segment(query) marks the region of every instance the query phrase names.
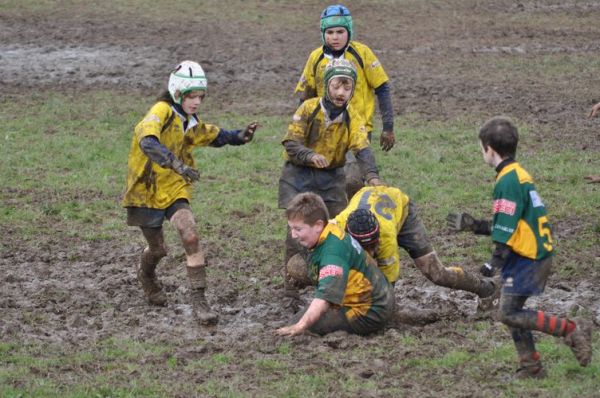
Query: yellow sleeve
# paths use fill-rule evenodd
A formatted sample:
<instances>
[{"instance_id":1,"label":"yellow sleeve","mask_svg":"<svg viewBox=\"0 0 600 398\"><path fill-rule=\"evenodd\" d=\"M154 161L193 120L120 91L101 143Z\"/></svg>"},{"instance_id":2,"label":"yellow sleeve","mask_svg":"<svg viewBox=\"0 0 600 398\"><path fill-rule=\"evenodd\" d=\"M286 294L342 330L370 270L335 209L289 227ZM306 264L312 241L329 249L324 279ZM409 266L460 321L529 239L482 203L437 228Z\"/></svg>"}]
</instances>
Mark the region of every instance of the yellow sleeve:
<instances>
[{"instance_id":1,"label":"yellow sleeve","mask_svg":"<svg viewBox=\"0 0 600 398\"><path fill-rule=\"evenodd\" d=\"M138 143L145 137L150 136L156 136L160 142L161 138L161 131L165 123L166 123L173 111L167 102L161 102L155 103L145 116L136 126L134 131L136 139Z\"/></svg>"},{"instance_id":2,"label":"yellow sleeve","mask_svg":"<svg viewBox=\"0 0 600 398\"><path fill-rule=\"evenodd\" d=\"M312 98L317 96L317 92L316 81L313 71L314 71L314 66L318 59L321 49L319 48L313 51L310 55L306 63L301 76L299 80L295 89L295 93L301 93L304 99Z\"/></svg>"},{"instance_id":3,"label":"yellow sleeve","mask_svg":"<svg viewBox=\"0 0 600 398\"><path fill-rule=\"evenodd\" d=\"M370 144L368 138L367 131L364 118L360 113L354 111L354 109L350 104L347 109L348 109L350 121L349 132L349 140L348 147L350 151L357 152L365 148L369 147Z\"/></svg>"},{"instance_id":4,"label":"yellow sleeve","mask_svg":"<svg viewBox=\"0 0 600 398\"><path fill-rule=\"evenodd\" d=\"M220 129L218 126L204 123L201 119L199 122L192 130L187 133L191 140L190 144L193 146L208 146L215 140L219 133Z\"/></svg>"},{"instance_id":5,"label":"yellow sleeve","mask_svg":"<svg viewBox=\"0 0 600 398\"><path fill-rule=\"evenodd\" d=\"M381 85L389 80L389 78L380 62L373 52L369 47L365 46L364 47L363 61L364 63L364 71L367 83L373 89L375 89Z\"/></svg>"},{"instance_id":6,"label":"yellow sleeve","mask_svg":"<svg viewBox=\"0 0 600 398\"><path fill-rule=\"evenodd\" d=\"M282 143L289 140L292 140L300 142L303 144L305 143L305 138L308 120L308 118L316 106L317 106L318 98L316 98L317 101L312 100L308 100L302 103L296 111L292 118L292 123L288 127L286 134L282 140Z\"/></svg>"}]
</instances>

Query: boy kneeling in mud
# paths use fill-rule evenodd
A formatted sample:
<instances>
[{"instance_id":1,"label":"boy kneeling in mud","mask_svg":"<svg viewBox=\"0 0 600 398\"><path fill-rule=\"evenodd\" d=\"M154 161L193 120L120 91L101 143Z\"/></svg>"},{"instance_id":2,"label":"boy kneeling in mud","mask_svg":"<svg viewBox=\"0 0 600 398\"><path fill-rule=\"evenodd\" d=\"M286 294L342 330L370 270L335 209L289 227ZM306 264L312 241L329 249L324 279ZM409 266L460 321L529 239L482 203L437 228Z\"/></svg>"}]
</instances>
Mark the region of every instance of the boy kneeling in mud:
<instances>
[{"instance_id":1,"label":"boy kneeling in mud","mask_svg":"<svg viewBox=\"0 0 600 398\"><path fill-rule=\"evenodd\" d=\"M516 374L516 378L544 378L546 374L534 343L532 330L564 338L564 342L569 346L581 366L586 366L590 363L592 354L590 322L584 319L572 320L551 315L543 311L523 308L529 296L540 295L544 290L546 281L551 272L554 249L552 235L546 209L535 187L532 177L515 160L518 141L518 130L507 117L495 117L484 123L479 132L479 140L484 162L495 169L497 173L493 196L493 219L491 223L485 220L476 220L467 213L451 213L448 217L449 225L456 230L470 230L476 233L491 235L495 247L490 261L481 267L481 274L490 278L500 269L503 282L500 299L499 320L509 327L521 365Z\"/></svg>"},{"instance_id":2,"label":"boy kneeling in mud","mask_svg":"<svg viewBox=\"0 0 600 398\"><path fill-rule=\"evenodd\" d=\"M394 311L394 297L392 287L378 268L366 262L366 253L359 244L335 224L328 223L329 213L323 200L316 194L309 192L299 194L287 205L286 214L292 237L303 247L309 249L308 264L308 276L316 286L313 300L307 308L296 315L292 325L280 328L275 333L282 335L295 335L308 331L322 335L340 330L363 335L382 330L391 318Z\"/></svg>"}]
</instances>

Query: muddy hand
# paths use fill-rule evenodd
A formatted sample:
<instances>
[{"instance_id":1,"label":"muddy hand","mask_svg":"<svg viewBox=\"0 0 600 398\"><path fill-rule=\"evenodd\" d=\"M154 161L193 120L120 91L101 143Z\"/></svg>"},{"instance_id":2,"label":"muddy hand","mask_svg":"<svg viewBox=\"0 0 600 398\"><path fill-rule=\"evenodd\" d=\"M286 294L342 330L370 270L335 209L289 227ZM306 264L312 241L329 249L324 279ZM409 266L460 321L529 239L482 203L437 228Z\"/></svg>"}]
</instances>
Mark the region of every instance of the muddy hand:
<instances>
[{"instance_id":1,"label":"muddy hand","mask_svg":"<svg viewBox=\"0 0 600 398\"><path fill-rule=\"evenodd\" d=\"M388 152L386 151L390 151L393 147L395 143L395 136L393 131L383 131L380 137L380 145L382 150Z\"/></svg>"},{"instance_id":2,"label":"muddy hand","mask_svg":"<svg viewBox=\"0 0 600 398\"><path fill-rule=\"evenodd\" d=\"M254 134L256 130L260 126L258 122L255 121L250 123L242 133L240 138L246 143L250 142L253 138Z\"/></svg>"},{"instance_id":3,"label":"muddy hand","mask_svg":"<svg viewBox=\"0 0 600 398\"><path fill-rule=\"evenodd\" d=\"M195 169L186 165L178 159L174 159L171 165L171 167L173 170L184 178L186 182L191 183L195 182L199 180L199 172Z\"/></svg>"},{"instance_id":4,"label":"muddy hand","mask_svg":"<svg viewBox=\"0 0 600 398\"><path fill-rule=\"evenodd\" d=\"M330 164L327 160L323 155L315 153L311 158L311 162L315 168L324 168L328 166Z\"/></svg>"},{"instance_id":5,"label":"muddy hand","mask_svg":"<svg viewBox=\"0 0 600 398\"><path fill-rule=\"evenodd\" d=\"M447 215L446 219L448 227L456 232L468 230L473 230L475 221L473 217L467 213L460 213L452 212Z\"/></svg>"},{"instance_id":6,"label":"muddy hand","mask_svg":"<svg viewBox=\"0 0 600 398\"><path fill-rule=\"evenodd\" d=\"M275 333L282 336L292 336L297 335L303 332L303 330L297 325L299 324L294 324L294 325L283 327L276 330Z\"/></svg>"},{"instance_id":7,"label":"muddy hand","mask_svg":"<svg viewBox=\"0 0 600 398\"><path fill-rule=\"evenodd\" d=\"M588 118L592 118L596 116L596 115L600 109L600 103L596 103L592 108L588 116Z\"/></svg>"}]
</instances>

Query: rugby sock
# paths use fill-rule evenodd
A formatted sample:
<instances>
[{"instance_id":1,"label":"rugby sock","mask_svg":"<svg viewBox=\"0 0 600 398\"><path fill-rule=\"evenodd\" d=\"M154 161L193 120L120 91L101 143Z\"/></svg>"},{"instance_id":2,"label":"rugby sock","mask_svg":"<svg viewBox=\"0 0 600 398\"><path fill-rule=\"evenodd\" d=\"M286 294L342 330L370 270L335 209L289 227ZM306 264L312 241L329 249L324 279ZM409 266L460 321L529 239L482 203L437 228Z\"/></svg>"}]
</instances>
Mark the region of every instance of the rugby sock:
<instances>
[{"instance_id":1,"label":"rugby sock","mask_svg":"<svg viewBox=\"0 0 600 398\"><path fill-rule=\"evenodd\" d=\"M554 315L548 315L541 311L537 311L537 316L536 329L545 333L550 334L556 336L565 336L573 331L576 327L575 323L567 319L558 317Z\"/></svg>"}]
</instances>

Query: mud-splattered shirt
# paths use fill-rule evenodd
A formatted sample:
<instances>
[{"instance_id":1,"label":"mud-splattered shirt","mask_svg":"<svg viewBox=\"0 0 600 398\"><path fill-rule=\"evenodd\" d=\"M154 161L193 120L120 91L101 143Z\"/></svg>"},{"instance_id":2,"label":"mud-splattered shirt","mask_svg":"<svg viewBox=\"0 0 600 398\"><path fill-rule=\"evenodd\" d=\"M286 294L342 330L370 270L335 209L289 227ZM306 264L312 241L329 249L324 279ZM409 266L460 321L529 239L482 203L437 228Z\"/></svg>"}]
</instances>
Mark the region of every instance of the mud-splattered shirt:
<instances>
[{"instance_id":1,"label":"mud-splattered shirt","mask_svg":"<svg viewBox=\"0 0 600 398\"><path fill-rule=\"evenodd\" d=\"M400 273L400 257L397 237L407 216L409 197L398 188L383 186L367 186L357 192L343 211L335 217L335 222L340 228L345 229L349 215L356 209L368 209L373 213L379 222L380 230L379 246L375 258L379 267L389 282L393 283L399 279Z\"/></svg>"},{"instance_id":2,"label":"mud-splattered shirt","mask_svg":"<svg viewBox=\"0 0 600 398\"><path fill-rule=\"evenodd\" d=\"M350 323L358 332L379 323L384 323L388 320L392 310L389 300L391 287L379 269L366 263L366 255L360 244L336 225L329 223L322 232L317 245L311 252L309 268L309 277L316 282L315 297L325 300L334 305L343 307L347 318Z\"/></svg>"},{"instance_id":3,"label":"mud-splattered shirt","mask_svg":"<svg viewBox=\"0 0 600 398\"><path fill-rule=\"evenodd\" d=\"M357 71L357 78L355 91L350 103L365 119L366 128L368 132L373 131L373 117L375 109L375 98L374 89L380 86L389 80L386 73L378 59L369 47L357 41L351 41L348 49L344 54L344 58L353 63ZM322 97L324 94L324 72L328 59L324 55L323 48L319 47L311 53L306 63L301 77L296 87L295 92L300 93L306 93L306 98L315 97Z\"/></svg>"},{"instance_id":4,"label":"mud-splattered shirt","mask_svg":"<svg viewBox=\"0 0 600 398\"><path fill-rule=\"evenodd\" d=\"M312 98L302 103L296 112L285 136L282 141L294 140L317 153L323 155L329 162L329 169L337 168L344 166L346 153L350 151L357 152L370 146L364 124L364 119L351 106L335 120L329 120L322 108L319 98ZM284 150L284 159L289 160L288 154Z\"/></svg>"},{"instance_id":5,"label":"mud-splattered shirt","mask_svg":"<svg viewBox=\"0 0 600 398\"><path fill-rule=\"evenodd\" d=\"M139 143L144 137L154 136L170 151L179 159L188 166L195 168L195 161L192 155L192 148L199 146L208 146L217 138L220 130L217 126L206 124L196 117L189 118L186 132L183 127L183 117L174 111L172 107L166 102L160 101L153 106L142 120L135 127L128 159L127 187L122 203L123 207L144 207L160 209L166 208L178 199L191 199L191 184L187 183L182 177L170 168L164 168L153 162L142 152ZM169 120L169 124L164 128Z\"/></svg>"},{"instance_id":6,"label":"mud-splattered shirt","mask_svg":"<svg viewBox=\"0 0 600 398\"><path fill-rule=\"evenodd\" d=\"M497 175L493 196L492 241L502 243L510 247L512 251L523 257L533 260L540 260L551 254L553 250L553 242L551 229L544 204L534 185L532 177L515 161L505 164Z\"/></svg>"}]
</instances>

